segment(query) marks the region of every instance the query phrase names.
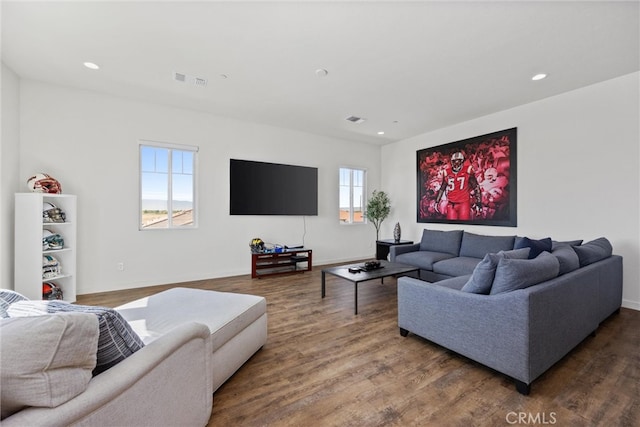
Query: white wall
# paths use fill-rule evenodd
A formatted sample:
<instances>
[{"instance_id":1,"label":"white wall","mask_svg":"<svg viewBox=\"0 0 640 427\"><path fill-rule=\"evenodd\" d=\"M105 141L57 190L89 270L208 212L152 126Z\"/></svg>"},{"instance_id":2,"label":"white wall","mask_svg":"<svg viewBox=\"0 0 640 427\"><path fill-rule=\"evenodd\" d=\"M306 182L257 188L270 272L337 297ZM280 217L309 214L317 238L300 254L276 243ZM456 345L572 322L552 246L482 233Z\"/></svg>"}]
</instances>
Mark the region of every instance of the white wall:
<instances>
[{"instance_id":1,"label":"white wall","mask_svg":"<svg viewBox=\"0 0 640 427\"><path fill-rule=\"evenodd\" d=\"M19 122L19 78L13 71L2 63L0 71L1 75L1 84L0 88L1 98L1 108L0 113L2 130L0 136L0 265L0 288L6 288L13 289L13 265L14 195L15 189L18 184Z\"/></svg>"},{"instance_id":2,"label":"white wall","mask_svg":"<svg viewBox=\"0 0 640 427\"><path fill-rule=\"evenodd\" d=\"M400 221L403 229L403 239L419 240L423 229L463 229L481 234L519 235L540 238L550 236L557 240L581 239L590 240L604 235L613 243L614 252L624 257L624 283L623 306L640 310L640 228L640 147L640 72L622 77L429 133L382 147L382 189L388 191L394 204L393 219L384 224L388 236L395 221ZM466 226L416 223L416 151L426 148L517 126L518 228Z\"/></svg>"},{"instance_id":3,"label":"white wall","mask_svg":"<svg viewBox=\"0 0 640 427\"><path fill-rule=\"evenodd\" d=\"M78 195L78 294L250 273L249 241L255 236L272 243L301 244L306 220L305 245L313 250L314 264L319 264L372 257L375 251L375 228L371 225L345 226L338 223L338 168L343 165L363 167L369 170L369 192L380 185L380 147L312 135L290 130L226 119L203 113L144 103L27 80L21 82L20 120L21 124L20 177L40 171L49 173L61 181L63 192ZM138 231L138 143L141 139L199 146L199 227L194 230ZM319 167L319 215L315 217L287 217L229 216L229 158L236 158ZM117 271L118 262L124 262L125 271ZM27 191L26 185L22 185L17 191Z\"/></svg>"}]
</instances>

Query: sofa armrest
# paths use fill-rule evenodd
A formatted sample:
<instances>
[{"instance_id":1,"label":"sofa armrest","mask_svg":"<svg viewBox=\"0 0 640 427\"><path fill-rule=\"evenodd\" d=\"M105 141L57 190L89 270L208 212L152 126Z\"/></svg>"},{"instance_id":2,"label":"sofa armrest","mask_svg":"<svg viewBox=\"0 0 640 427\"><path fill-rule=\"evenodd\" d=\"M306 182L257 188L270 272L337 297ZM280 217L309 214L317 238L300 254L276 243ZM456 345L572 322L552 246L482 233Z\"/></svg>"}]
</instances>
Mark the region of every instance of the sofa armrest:
<instances>
[{"instance_id":1,"label":"sofa armrest","mask_svg":"<svg viewBox=\"0 0 640 427\"><path fill-rule=\"evenodd\" d=\"M529 383L529 307L528 300L516 291L492 296L469 293L408 277L398 278L398 323L400 328L411 332L519 380Z\"/></svg>"},{"instance_id":2,"label":"sofa armrest","mask_svg":"<svg viewBox=\"0 0 640 427\"><path fill-rule=\"evenodd\" d=\"M120 425L153 426L162 425L206 425L210 417L213 401L213 392L210 373L212 356L210 331L206 325L192 322L178 326L110 369L93 378L84 392L67 402L55 408L27 408L3 420L3 427L17 426Z\"/></svg>"},{"instance_id":3,"label":"sofa armrest","mask_svg":"<svg viewBox=\"0 0 640 427\"><path fill-rule=\"evenodd\" d=\"M418 251L420 247L420 243L415 243L417 244L403 245L397 245L389 247L390 261L394 262L396 256L401 254L411 252Z\"/></svg>"}]
</instances>

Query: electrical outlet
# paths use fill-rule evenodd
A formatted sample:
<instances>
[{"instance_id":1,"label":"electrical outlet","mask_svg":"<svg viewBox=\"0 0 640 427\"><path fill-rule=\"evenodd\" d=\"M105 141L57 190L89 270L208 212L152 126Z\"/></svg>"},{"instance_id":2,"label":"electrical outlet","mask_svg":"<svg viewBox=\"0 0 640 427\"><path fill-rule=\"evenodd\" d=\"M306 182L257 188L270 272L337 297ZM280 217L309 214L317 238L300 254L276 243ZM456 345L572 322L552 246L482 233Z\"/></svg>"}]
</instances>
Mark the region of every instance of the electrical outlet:
<instances>
[{"instance_id":1,"label":"electrical outlet","mask_svg":"<svg viewBox=\"0 0 640 427\"><path fill-rule=\"evenodd\" d=\"M117 262L117 269L120 271L124 271L124 264L123 262L119 262L118 264Z\"/></svg>"}]
</instances>

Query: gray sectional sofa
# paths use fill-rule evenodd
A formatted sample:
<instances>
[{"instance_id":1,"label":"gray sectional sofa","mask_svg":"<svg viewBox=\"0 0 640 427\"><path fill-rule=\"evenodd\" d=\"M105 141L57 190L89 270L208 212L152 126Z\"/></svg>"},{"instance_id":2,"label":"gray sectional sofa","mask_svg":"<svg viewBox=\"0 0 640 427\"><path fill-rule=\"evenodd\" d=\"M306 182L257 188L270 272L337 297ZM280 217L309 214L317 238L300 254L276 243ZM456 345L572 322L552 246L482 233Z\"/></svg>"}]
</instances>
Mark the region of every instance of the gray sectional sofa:
<instances>
[{"instance_id":1,"label":"gray sectional sofa","mask_svg":"<svg viewBox=\"0 0 640 427\"><path fill-rule=\"evenodd\" d=\"M463 231L446 231L424 230L421 243L391 247L390 260L420 267L420 278L404 277L398 279L398 322L401 335L406 337L410 332L447 348L513 378L520 393L529 395L531 383L557 362L588 336L595 333L600 323L620 309L622 300L622 257L612 254L612 246L605 237L582 244L582 241L556 242L549 238L540 240L514 236L484 236Z\"/></svg>"}]
</instances>

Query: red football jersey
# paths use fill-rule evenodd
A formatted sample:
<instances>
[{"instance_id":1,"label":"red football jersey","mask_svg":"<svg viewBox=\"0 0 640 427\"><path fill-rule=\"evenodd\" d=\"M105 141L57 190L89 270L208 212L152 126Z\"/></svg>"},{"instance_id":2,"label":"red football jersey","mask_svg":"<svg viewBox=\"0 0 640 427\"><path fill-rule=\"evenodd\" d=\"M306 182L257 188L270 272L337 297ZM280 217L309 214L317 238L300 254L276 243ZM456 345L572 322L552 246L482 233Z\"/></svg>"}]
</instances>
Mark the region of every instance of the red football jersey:
<instances>
[{"instance_id":1,"label":"red football jersey","mask_svg":"<svg viewBox=\"0 0 640 427\"><path fill-rule=\"evenodd\" d=\"M471 187L470 186L469 179L473 172L472 166L469 162L465 161L460 171L456 173L452 170L451 165L447 165L445 172L445 177L447 182L446 193L448 201L455 203L461 203L468 202L470 198Z\"/></svg>"}]
</instances>

